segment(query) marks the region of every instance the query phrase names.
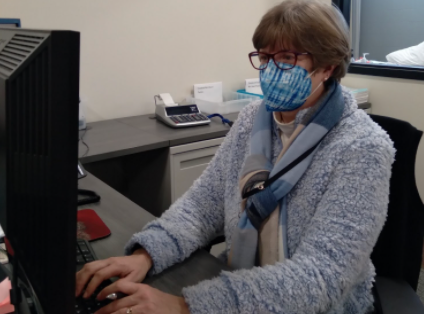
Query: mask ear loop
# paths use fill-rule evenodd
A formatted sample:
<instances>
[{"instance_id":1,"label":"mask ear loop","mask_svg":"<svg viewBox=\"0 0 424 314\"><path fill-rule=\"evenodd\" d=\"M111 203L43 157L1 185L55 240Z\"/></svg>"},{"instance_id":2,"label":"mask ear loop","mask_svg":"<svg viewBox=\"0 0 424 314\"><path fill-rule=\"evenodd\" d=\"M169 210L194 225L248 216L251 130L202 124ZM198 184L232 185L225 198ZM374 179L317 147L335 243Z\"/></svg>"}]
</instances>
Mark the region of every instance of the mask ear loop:
<instances>
[{"instance_id":1,"label":"mask ear loop","mask_svg":"<svg viewBox=\"0 0 424 314\"><path fill-rule=\"evenodd\" d=\"M326 78L322 81L321 82L309 96L302 100L303 101L305 101L315 93L321 86L324 82L328 80L328 77ZM313 72L309 74L308 78L310 78L316 70L313 71Z\"/></svg>"}]
</instances>

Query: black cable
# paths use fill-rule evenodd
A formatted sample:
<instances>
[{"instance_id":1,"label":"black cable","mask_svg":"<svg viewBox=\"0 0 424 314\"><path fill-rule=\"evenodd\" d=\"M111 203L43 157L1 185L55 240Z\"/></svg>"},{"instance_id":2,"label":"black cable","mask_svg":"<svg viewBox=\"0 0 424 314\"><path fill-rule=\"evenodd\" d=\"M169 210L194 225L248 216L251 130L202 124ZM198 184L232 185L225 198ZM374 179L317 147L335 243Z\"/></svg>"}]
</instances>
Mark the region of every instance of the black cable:
<instances>
[{"instance_id":1,"label":"black cable","mask_svg":"<svg viewBox=\"0 0 424 314\"><path fill-rule=\"evenodd\" d=\"M101 198L96 192L90 190L78 189L78 196L84 196L84 198L78 199L77 205L80 206L99 202Z\"/></svg>"},{"instance_id":2,"label":"black cable","mask_svg":"<svg viewBox=\"0 0 424 314\"><path fill-rule=\"evenodd\" d=\"M84 137L86 133L89 128L90 127L87 127L85 128L83 133L79 139L83 144L86 148L86 152L80 157L85 157L89 153L90 149L88 145L84 140Z\"/></svg>"}]
</instances>

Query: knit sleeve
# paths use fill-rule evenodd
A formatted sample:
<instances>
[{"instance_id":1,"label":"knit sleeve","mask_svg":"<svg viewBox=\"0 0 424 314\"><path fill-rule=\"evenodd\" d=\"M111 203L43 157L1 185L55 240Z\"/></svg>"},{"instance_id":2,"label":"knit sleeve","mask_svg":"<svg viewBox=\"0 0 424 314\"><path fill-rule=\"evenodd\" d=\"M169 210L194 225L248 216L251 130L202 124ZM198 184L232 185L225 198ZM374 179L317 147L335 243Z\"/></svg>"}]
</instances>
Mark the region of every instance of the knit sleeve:
<instances>
[{"instance_id":1,"label":"knit sleeve","mask_svg":"<svg viewBox=\"0 0 424 314\"><path fill-rule=\"evenodd\" d=\"M180 198L158 219L148 224L143 231L134 235L126 246L126 254L131 254L132 250L138 246L145 248L152 258L154 264L151 274L158 273L170 266L183 260L189 256L196 250L207 245L218 234L224 230L224 195L227 175L231 169L230 159L233 153L232 146L238 134L243 113L234 124L212 160L200 177L196 180L191 188Z\"/></svg>"},{"instance_id":2,"label":"knit sleeve","mask_svg":"<svg viewBox=\"0 0 424 314\"><path fill-rule=\"evenodd\" d=\"M370 255L385 221L387 210L391 169L394 158L394 149L390 141L380 138L380 142L363 139L357 140L348 147L337 164L329 184L303 237L296 251L290 259L275 265L231 272L222 272L220 276L212 280L202 282L196 286L184 289L183 293L190 308L191 314L220 313L324 313L335 307L364 275L362 270L367 269ZM366 287L368 292L357 296L352 313L365 313L367 307L372 303L369 291L372 287Z\"/></svg>"}]
</instances>

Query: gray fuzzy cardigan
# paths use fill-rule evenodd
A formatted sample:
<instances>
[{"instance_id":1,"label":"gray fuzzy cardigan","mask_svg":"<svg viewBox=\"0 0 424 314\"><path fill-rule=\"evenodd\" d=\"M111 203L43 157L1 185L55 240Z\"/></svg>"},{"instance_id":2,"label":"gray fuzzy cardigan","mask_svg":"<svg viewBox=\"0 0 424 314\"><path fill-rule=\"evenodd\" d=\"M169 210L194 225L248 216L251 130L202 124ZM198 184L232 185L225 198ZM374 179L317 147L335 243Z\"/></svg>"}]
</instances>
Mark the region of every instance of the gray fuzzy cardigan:
<instances>
[{"instance_id":1,"label":"gray fuzzy cardigan","mask_svg":"<svg viewBox=\"0 0 424 314\"><path fill-rule=\"evenodd\" d=\"M349 91L342 89L346 105L342 119L330 132L322 142L309 168L288 196L288 243L290 259L274 265L230 272L224 271L216 278L182 290L192 314L215 313L366 313L372 310L373 299L371 289L375 272L370 256L386 218L391 170L395 152L391 138L359 108ZM250 149L250 134L259 103L255 102L244 108L210 164L193 186L158 219L148 224L143 231L134 235L126 246L126 253L130 254L136 243L148 251L154 262L152 273L159 273L168 267L185 259L196 250L207 245L216 235L224 231L226 238L226 250L223 254L224 259L228 254L233 233L239 220L241 198L238 183L242 168ZM274 162L283 147L275 125L274 140ZM296 123L309 110L305 109L297 114Z\"/></svg>"}]
</instances>

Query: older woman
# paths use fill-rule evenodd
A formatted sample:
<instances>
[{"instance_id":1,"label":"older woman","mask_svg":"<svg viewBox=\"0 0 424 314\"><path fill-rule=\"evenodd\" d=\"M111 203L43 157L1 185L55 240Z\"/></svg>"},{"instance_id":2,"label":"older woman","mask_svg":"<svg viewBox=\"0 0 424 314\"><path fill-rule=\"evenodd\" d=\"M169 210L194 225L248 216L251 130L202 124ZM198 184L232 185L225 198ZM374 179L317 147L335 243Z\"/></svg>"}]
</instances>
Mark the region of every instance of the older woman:
<instances>
[{"instance_id":1,"label":"older woman","mask_svg":"<svg viewBox=\"0 0 424 314\"><path fill-rule=\"evenodd\" d=\"M102 309L98 313L357 313L372 312L373 299L371 289L375 272L369 256L385 221L394 148L387 134L358 108L353 96L338 84L348 68L350 51L348 30L340 13L333 7L314 0L287 0L269 11L262 19L253 36L256 51L249 54L253 68L258 69L265 100L249 105L244 109L206 170L185 195L181 198L160 218L146 226L143 231L133 236L125 249L130 256L94 262L77 274L77 295L91 278L86 291L88 296L102 280L112 276L121 276L121 280L104 289L99 298L118 290L130 295ZM155 274L185 259L194 251L207 245L215 235L225 231L227 248L222 257L236 270L183 290L183 298L171 296L139 283L148 272Z\"/></svg>"}]
</instances>

